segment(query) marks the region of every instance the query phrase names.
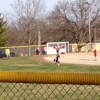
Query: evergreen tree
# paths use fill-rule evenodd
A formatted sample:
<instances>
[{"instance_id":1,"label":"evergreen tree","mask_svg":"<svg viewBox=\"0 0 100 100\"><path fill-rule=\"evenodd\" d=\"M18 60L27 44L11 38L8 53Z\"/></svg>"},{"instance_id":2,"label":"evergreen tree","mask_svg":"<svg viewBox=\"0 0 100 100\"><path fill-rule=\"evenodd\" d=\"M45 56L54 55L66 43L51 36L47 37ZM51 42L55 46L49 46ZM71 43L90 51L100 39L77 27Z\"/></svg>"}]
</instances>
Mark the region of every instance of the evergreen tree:
<instances>
[{"instance_id":1,"label":"evergreen tree","mask_svg":"<svg viewBox=\"0 0 100 100\"><path fill-rule=\"evenodd\" d=\"M4 33L7 29L7 22L3 20L5 19L2 17L1 16L1 12L0 14L0 46L5 46L7 44L8 38L9 37L4 36Z\"/></svg>"}]
</instances>

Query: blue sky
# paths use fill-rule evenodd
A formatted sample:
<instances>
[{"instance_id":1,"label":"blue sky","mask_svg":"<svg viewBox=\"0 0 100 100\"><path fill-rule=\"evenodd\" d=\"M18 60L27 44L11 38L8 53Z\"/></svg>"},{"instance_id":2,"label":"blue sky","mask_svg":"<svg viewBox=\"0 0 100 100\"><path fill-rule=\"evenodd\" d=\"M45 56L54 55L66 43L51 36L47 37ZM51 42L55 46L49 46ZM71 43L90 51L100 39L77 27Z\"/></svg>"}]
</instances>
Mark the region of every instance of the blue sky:
<instances>
[{"instance_id":1,"label":"blue sky","mask_svg":"<svg viewBox=\"0 0 100 100\"><path fill-rule=\"evenodd\" d=\"M8 12L12 9L10 5L11 4L16 0L2 0L0 3L0 12L4 13L5 11L9 11ZM51 10L54 6L59 0L45 0L46 2L46 6L47 10Z\"/></svg>"}]
</instances>

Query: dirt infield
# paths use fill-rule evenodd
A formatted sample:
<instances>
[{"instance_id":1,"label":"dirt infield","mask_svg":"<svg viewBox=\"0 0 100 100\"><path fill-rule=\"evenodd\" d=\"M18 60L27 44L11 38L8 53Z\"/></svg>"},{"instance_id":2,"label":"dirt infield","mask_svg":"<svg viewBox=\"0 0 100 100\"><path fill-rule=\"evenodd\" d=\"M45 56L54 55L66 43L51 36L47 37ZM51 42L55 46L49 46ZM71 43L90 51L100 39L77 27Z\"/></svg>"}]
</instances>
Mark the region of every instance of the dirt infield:
<instances>
[{"instance_id":1,"label":"dirt infield","mask_svg":"<svg viewBox=\"0 0 100 100\"><path fill-rule=\"evenodd\" d=\"M60 57L59 61L62 63L75 64L79 64L92 65L100 65L100 52L97 52L97 61L94 61L94 56L93 52L88 52L84 53L71 53L61 54ZM48 55L43 57L44 59L44 60L48 61L53 62L53 60L55 57L55 55Z\"/></svg>"}]
</instances>

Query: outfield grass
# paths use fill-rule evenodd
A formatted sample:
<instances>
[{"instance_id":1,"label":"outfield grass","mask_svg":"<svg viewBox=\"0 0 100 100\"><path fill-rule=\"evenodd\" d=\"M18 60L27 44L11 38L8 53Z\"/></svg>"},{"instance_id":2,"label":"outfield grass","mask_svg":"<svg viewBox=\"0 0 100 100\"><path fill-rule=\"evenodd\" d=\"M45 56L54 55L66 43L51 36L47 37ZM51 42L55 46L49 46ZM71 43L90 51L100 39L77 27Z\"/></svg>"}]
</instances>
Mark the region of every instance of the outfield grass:
<instances>
[{"instance_id":1,"label":"outfield grass","mask_svg":"<svg viewBox=\"0 0 100 100\"><path fill-rule=\"evenodd\" d=\"M52 84L33 84L15 83L0 83L0 94L3 94L0 97L1 98L0 100L4 99L11 100L11 98L15 98L13 99L16 100L19 98L22 100L24 97L24 100L30 100L30 96L32 98L34 98L34 100L37 100L37 98L41 98L41 100L47 100L43 98L48 98L48 100L51 100L51 98L54 98L58 100L62 100L66 98L66 99L73 98L73 100L76 100L76 98L78 98L77 100L81 100L85 99L90 100L90 96L91 97L93 98L95 95L95 100L99 100L99 93L98 91L99 87L97 86L89 86L84 85L80 86L73 85L59 84L61 85L56 84L50 85ZM16 71L39 72L66 72L85 73L99 73L100 71L100 66L83 65L65 64L61 64L60 66L56 66L54 63L46 62L38 62L34 60L30 60L30 57L14 57L10 59L5 58L1 59L0 60L0 70L3 71ZM97 96L94 94L97 93Z\"/></svg>"},{"instance_id":2,"label":"outfield grass","mask_svg":"<svg viewBox=\"0 0 100 100\"><path fill-rule=\"evenodd\" d=\"M14 57L10 59L5 58L1 59L0 60L0 70L3 71L26 71L31 72L29 71L34 72L69 72L84 73L99 73L100 71L100 66L88 65L80 65L76 64L78 65L72 64L62 64L59 66L55 65L54 63L46 62L38 62L34 60L30 60L29 58L31 57Z\"/></svg>"}]
</instances>

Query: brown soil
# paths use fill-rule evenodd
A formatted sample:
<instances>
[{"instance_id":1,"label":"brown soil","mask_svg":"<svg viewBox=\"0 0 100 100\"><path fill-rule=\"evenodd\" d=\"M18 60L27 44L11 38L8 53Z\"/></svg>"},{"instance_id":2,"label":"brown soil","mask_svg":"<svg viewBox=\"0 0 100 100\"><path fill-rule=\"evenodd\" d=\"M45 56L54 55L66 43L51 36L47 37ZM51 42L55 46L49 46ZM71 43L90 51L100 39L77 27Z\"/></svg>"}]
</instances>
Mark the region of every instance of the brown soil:
<instances>
[{"instance_id":1,"label":"brown soil","mask_svg":"<svg viewBox=\"0 0 100 100\"><path fill-rule=\"evenodd\" d=\"M32 56L28 59L33 60L39 62L45 62L47 61L43 58L47 56L48 55L35 55L33 56Z\"/></svg>"},{"instance_id":2,"label":"brown soil","mask_svg":"<svg viewBox=\"0 0 100 100\"><path fill-rule=\"evenodd\" d=\"M71 53L61 54L60 56L60 60L59 58L60 63L64 63L67 64L65 63L72 64L80 64L84 65L82 64L87 65L99 65L100 67L100 55L99 57L100 53L100 52L96 53L98 54L97 59L97 61L94 61L94 59L93 52L85 52L87 53L84 52L82 53ZM30 60L34 60L38 62L53 62L53 60L55 57L55 55L33 55L35 56L31 56L30 59Z\"/></svg>"}]
</instances>

